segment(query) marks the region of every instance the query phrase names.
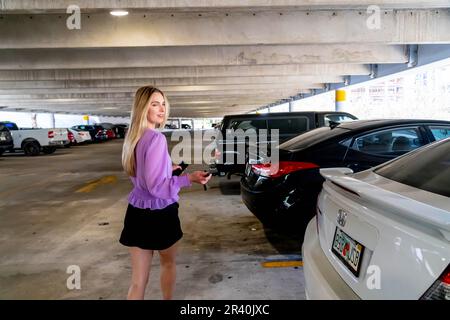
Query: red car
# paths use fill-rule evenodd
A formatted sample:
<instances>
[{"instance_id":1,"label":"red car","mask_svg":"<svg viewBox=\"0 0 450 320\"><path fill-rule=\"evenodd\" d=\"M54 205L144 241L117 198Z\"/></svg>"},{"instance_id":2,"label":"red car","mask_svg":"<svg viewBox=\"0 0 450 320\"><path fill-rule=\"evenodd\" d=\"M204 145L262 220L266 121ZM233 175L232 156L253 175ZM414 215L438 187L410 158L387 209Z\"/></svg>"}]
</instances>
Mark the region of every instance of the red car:
<instances>
[{"instance_id":1,"label":"red car","mask_svg":"<svg viewBox=\"0 0 450 320\"><path fill-rule=\"evenodd\" d=\"M116 137L116 136L113 130L112 129L108 129L106 130L107 138L110 139L115 139Z\"/></svg>"}]
</instances>

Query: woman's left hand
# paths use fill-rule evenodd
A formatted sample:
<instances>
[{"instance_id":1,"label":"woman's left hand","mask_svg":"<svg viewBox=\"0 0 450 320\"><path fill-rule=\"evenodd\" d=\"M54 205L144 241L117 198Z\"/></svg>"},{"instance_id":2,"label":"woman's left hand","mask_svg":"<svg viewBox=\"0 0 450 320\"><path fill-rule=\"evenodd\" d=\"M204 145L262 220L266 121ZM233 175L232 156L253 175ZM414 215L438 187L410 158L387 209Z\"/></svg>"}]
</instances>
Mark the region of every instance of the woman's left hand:
<instances>
[{"instance_id":1,"label":"woman's left hand","mask_svg":"<svg viewBox=\"0 0 450 320\"><path fill-rule=\"evenodd\" d=\"M179 169L182 169L181 166L177 165L172 165L172 171Z\"/></svg>"}]
</instances>

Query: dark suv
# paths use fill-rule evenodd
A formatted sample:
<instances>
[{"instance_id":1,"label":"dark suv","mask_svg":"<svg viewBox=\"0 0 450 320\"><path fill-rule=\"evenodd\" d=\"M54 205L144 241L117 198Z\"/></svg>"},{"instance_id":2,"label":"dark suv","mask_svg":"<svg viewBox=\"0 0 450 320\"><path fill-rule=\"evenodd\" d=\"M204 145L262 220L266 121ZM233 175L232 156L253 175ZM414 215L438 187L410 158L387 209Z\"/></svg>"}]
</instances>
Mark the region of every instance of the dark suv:
<instances>
[{"instance_id":1,"label":"dark suv","mask_svg":"<svg viewBox=\"0 0 450 320\"><path fill-rule=\"evenodd\" d=\"M0 155L2 155L6 150L13 149L14 145L12 136L9 130L5 124L0 123Z\"/></svg>"},{"instance_id":2,"label":"dark suv","mask_svg":"<svg viewBox=\"0 0 450 320\"><path fill-rule=\"evenodd\" d=\"M349 113L332 111L320 112L306 111L304 112L272 113L262 114L247 114L229 115L224 117L221 124L215 128L221 135L216 141L216 158L210 168L221 176L235 174L242 174L245 170L245 163L254 156L249 155L249 143L245 137L232 137L226 133L241 129L245 132L247 129L255 129L257 137L257 148L266 143L267 150L270 150L271 137L270 133L272 129L279 129L278 137L279 141L271 141L277 143L282 143L300 134L315 128L333 125L343 122L357 120L357 118ZM267 129L267 136L260 135L260 129ZM241 154L244 149L244 155Z\"/></svg>"}]
</instances>

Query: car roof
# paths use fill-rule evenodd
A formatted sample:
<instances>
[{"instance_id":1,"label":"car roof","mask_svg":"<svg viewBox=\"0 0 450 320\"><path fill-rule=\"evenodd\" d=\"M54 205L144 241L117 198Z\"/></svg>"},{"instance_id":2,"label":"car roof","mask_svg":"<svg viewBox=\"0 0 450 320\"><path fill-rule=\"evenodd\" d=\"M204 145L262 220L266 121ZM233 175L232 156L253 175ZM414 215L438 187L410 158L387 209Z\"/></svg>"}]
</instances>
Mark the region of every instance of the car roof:
<instances>
[{"instance_id":1,"label":"car roof","mask_svg":"<svg viewBox=\"0 0 450 320\"><path fill-rule=\"evenodd\" d=\"M374 129L382 127L399 125L430 124L445 124L450 125L450 121L441 120L423 119L373 119L371 120L358 120L347 122L342 123L335 127L337 127L349 130L367 130Z\"/></svg>"},{"instance_id":2,"label":"car roof","mask_svg":"<svg viewBox=\"0 0 450 320\"><path fill-rule=\"evenodd\" d=\"M276 117L292 116L301 115L324 114L347 114L352 116L354 116L347 112L333 111L297 111L295 112L278 112L274 113L252 114L236 114L228 115L224 116L224 119L237 118L255 118Z\"/></svg>"},{"instance_id":3,"label":"car roof","mask_svg":"<svg viewBox=\"0 0 450 320\"><path fill-rule=\"evenodd\" d=\"M280 149L283 149L291 151L296 151L319 145L325 142L332 142L336 141L360 134L368 133L374 130L387 128L386 129L398 126L431 125L450 125L450 121L437 120L405 119L376 119L374 120L358 120L342 123L333 127L329 131L321 133L326 127L317 128L300 134L292 139L285 142L280 145Z\"/></svg>"}]
</instances>

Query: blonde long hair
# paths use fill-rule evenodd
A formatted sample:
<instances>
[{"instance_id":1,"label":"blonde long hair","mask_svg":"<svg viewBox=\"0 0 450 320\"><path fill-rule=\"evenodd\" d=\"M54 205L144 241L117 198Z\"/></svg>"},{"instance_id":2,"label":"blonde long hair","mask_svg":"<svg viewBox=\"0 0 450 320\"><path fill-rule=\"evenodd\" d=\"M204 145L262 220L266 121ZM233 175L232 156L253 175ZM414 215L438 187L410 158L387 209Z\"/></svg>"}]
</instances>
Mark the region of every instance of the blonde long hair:
<instances>
[{"instance_id":1,"label":"blonde long hair","mask_svg":"<svg viewBox=\"0 0 450 320\"><path fill-rule=\"evenodd\" d=\"M149 102L152 94L156 92L161 94L164 98L166 106L165 109L165 118L162 124L158 125L157 128L164 128L166 122L168 118L170 109L168 100L163 92L159 89L152 86L143 86L136 91L133 107L131 113L131 121L130 126L124 141L122 153L122 164L125 171L129 176L136 177L135 149L138 142L148 127L147 115L150 107Z\"/></svg>"}]
</instances>

